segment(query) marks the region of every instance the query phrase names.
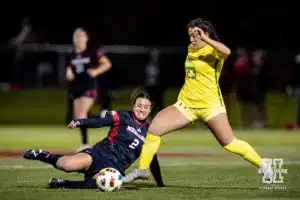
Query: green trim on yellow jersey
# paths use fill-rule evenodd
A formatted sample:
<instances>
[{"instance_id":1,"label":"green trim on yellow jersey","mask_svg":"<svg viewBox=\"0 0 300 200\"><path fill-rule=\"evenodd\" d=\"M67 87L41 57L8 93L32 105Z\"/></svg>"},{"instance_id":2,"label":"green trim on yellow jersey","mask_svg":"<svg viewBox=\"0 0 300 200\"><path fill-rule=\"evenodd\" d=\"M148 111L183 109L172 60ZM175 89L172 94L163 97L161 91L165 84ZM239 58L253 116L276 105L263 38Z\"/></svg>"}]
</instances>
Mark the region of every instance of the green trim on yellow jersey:
<instances>
[{"instance_id":1,"label":"green trim on yellow jersey","mask_svg":"<svg viewBox=\"0 0 300 200\"><path fill-rule=\"evenodd\" d=\"M218 65L219 61L217 58L215 65L215 79L217 87L218 95L220 101L220 105L223 106L223 101L222 100L220 88L218 83L217 70Z\"/></svg>"}]
</instances>

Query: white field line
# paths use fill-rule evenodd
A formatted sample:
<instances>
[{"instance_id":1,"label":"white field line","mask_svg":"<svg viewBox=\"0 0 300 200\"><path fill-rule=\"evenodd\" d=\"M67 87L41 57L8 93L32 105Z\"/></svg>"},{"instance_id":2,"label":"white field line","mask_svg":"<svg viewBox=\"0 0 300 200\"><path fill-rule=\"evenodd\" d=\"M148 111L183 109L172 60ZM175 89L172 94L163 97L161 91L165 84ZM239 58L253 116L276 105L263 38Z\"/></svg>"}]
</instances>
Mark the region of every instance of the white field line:
<instances>
[{"instance_id":1,"label":"white field line","mask_svg":"<svg viewBox=\"0 0 300 200\"><path fill-rule=\"evenodd\" d=\"M174 167L179 166L207 166L218 167L219 165L226 166L245 166L250 165L249 163L245 161L236 162L215 162L217 161L210 162L207 161L203 162L198 162L174 163L167 163L161 162L161 166L171 167L174 166ZM37 166L23 165L0 165L0 170L17 170L15 169L22 170L42 169L54 169L52 165L41 165ZM300 165L300 160L295 160L297 161L286 161L285 160L284 165Z\"/></svg>"}]
</instances>

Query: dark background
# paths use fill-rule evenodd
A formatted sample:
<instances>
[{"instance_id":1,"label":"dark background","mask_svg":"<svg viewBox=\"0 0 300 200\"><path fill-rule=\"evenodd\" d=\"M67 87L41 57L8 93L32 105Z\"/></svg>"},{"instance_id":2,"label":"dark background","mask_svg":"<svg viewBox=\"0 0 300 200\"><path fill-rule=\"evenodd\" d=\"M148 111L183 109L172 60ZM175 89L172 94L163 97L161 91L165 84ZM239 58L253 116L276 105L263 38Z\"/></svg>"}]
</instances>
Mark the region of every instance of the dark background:
<instances>
[{"instance_id":1,"label":"dark background","mask_svg":"<svg viewBox=\"0 0 300 200\"><path fill-rule=\"evenodd\" d=\"M240 75L232 70L233 64L237 57L237 48L243 47L251 51L258 49L265 50L264 65L260 78L263 81L248 81L257 88L263 88L265 93L267 115L272 116L266 123L279 127L288 122L294 122L295 102L294 96L288 96L287 88L291 85L293 73L292 68L296 55L300 53L299 3L287 0L283 1L205 1L201 0L193 1L111 1L38 1L2 2L2 9L0 13L0 22L1 26L0 37L1 50L0 55L0 88L3 95L0 99L2 107L16 107L17 113L28 113L19 108L32 108L32 99L38 99L38 96L31 96L31 92L44 92L41 97L49 91L62 92L53 97L55 103L64 101L67 91L64 76L66 53L58 53L57 51L47 52L41 49L33 52L25 51L18 58L16 49L5 46L14 36L18 35L22 27L22 21L27 17L33 28L33 33L24 43L55 44L67 44L71 48L73 30L81 26L90 32L91 48L102 48L108 45L136 45L149 48L155 47L159 48L166 47L175 50L180 47L176 54L172 53L161 52L159 63L161 74L159 85L159 89L171 88L176 94L184 82L184 63L188 42L187 25L190 20L200 17L210 20L214 25L222 41L231 49L232 53L225 63L220 81L222 93L233 106L227 110L233 114L237 113L234 99L239 83ZM145 67L149 60L150 52L138 53L117 53L107 52L107 55L112 62L112 68L105 76L111 91L123 91L144 84L145 76ZM34 124L36 118L42 123L49 121L50 111L37 111L36 116L32 118ZM50 66L51 72L43 76L38 76L38 69L42 62ZM27 115L21 120L13 113L11 118L3 115L3 121L13 123L27 120ZM65 107L50 106L51 112L58 113L50 118L63 115ZM30 93L30 96L18 97L19 93L9 92L19 90L19 86ZM29 106L25 103L21 102L18 107L14 101L28 101ZM46 101L39 107L44 107L50 103ZM175 95L170 98L171 103L176 99ZM27 88L37 88L37 90L27 90ZM119 46L114 46L115 50L119 50ZM44 88L50 88L55 90L48 90ZM238 120L233 124L239 124ZM254 84L259 82L259 86Z\"/></svg>"},{"instance_id":2,"label":"dark background","mask_svg":"<svg viewBox=\"0 0 300 200\"><path fill-rule=\"evenodd\" d=\"M31 8L33 12L25 9L21 12L15 11L15 15L6 15L2 13L1 21L2 27L2 42L5 42L10 37L16 34L20 29L21 21L23 17L28 16L33 26L42 36L39 40L44 42L65 43L70 43L72 31L78 26L82 26L90 31L92 38L96 43L103 44L128 44L151 45L186 45L188 41L186 30L187 23L192 19L198 17L203 17L209 19L215 24L222 41L232 48L237 46L258 47L267 49L296 48L300 45L299 37L300 31L298 28L299 20L298 7L297 3L290 1L239 1L235 2L231 1L168 1L138 1L135 3L131 1L97 1L93 2L73 1L48 4L52 2L45 2L44 6L37 5L27 6ZM39 13L35 15L34 14L37 10ZM26 10L29 14L24 13Z\"/></svg>"},{"instance_id":3,"label":"dark background","mask_svg":"<svg viewBox=\"0 0 300 200\"><path fill-rule=\"evenodd\" d=\"M35 4L20 2L12 14L9 9L4 9L0 21L2 25L1 38L1 43L5 44L20 31L23 19L27 16L34 30L34 36L28 39L27 42L51 43L60 44L72 44L72 33L76 27L83 27L89 31L91 38L91 46L95 48L105 45L116 45L123 44L127 45L158 46L181 46L186 47L189 42L186 27L190 20L199 17L205 18L213 22L222 42L231 48L233 53L226 63L226 67L230 69L232 62L235 58L235 51L237 47L244 47L251 50L260 48L266 51L266 65L268 69L268 88L284 89L289 83L291 74L290 68L300 45L298 24L300 17L297 3L290 1L224 1L166 1L136 1L93 1L47 2L39 2ZM114 64L112 72L115 77L114 87L125 85L134 85L143 83L143 68L148 60L148 55L134 55L108 54ZM161 55L160 65L164 73L163 84L173 86L179 86L184 82L183 63L186 51L179 55ZM57 54L46 54L42 52L40 54L28 55L37 58L32 62L28 57L24 58L23 66L23 82L34 85L34 74L35 66L42 60L51 60L57 71L61 66L57 66ZM7 66L0 77L1 82L9 82L13 73ZM10 56L2 56L2 65L9 66L13 53L10 49ZM124 69L128 76L124 76ZM168 76L171 71L172 76Z\"/></svg>"}]
</instances>

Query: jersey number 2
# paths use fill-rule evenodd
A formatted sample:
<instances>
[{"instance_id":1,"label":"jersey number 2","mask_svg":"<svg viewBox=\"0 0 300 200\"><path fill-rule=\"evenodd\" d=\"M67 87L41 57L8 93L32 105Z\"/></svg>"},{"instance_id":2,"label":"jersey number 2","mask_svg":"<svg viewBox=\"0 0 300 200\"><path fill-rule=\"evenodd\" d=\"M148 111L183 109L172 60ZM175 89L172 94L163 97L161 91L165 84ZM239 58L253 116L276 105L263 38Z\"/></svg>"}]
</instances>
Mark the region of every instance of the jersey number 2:
<instances>
[{"instance_id":1,"label":"jersey number 2","mask_svg":"<svg viewBox=\"0 0 300 200\"><path fill-rule=\"evenodd\" d=\"M138 139L134 139L134 140L129 146L131 149L135 149L139 144L139 140Z\"/></svg>"}]
</instances>

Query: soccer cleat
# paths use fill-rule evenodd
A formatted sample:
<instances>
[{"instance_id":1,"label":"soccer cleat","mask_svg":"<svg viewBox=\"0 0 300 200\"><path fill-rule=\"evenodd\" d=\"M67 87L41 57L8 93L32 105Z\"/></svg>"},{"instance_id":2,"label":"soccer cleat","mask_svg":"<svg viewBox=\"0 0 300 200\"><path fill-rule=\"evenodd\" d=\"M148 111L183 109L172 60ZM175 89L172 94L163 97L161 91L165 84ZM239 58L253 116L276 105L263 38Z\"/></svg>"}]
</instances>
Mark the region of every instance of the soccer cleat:
<instances>
[{"instance_id":1,"label":"soccer cleat","mask_svg":"<svg viewBox=\"0 0 300 200\"><path fill-rule=\"evenodd\" d=\"M24 152L23 156L25 159L36 160L37 160L37 156L42 153L49 154L49 152L44 151L40 149L38 150L28 150Z\"/></svg>"},{"instance_id":2,"label":"soccer cleat","mask_svg":"<svg viewBox=\"0 0 300 200\"><path fill-rule=\"evenodd\" d=\"M135 170L124 177L122 179L123 183L130 183L138 179L142 179L144 180L149 178L151 174L149 170L150 169L135 169Z\"/></svg>"},{"instance_id":3,"label":"soccer cleat","mask_svg":"<svg viewBox=\"0 0 300 200\"><path fill-rule=\"evenodd\" d=\"M273 170L271 164L268 163L263 161L262 165L259 169L259 172L263 175L265 180L268 181L272 180L273 176Z\"/></svg>"},{"instance_id":4,"label":"soccer cleat","mask_svg":"<svg viewBox=\"0 0 300 200\"><path fill-rule=\"evenodd\" d=\"M51 178L49 181L49 187L52 188L64 188L65 186L65 180L63 179L55 178Z\"/></svg>"}]
</instances>

